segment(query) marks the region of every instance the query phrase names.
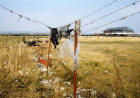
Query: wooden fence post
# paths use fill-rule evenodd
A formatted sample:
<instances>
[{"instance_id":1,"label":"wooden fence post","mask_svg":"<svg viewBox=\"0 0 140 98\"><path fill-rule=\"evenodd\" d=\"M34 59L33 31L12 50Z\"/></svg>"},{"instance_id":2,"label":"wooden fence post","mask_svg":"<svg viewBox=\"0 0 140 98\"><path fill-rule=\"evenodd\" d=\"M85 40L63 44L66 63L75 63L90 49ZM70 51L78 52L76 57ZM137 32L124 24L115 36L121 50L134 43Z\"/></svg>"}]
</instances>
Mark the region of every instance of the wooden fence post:
<instances>
[{"instance_id":1,"label":"wooden fence post","mask_svg":"<svg viewBox=\"0 0 140 98\"><path fill-rule=\"evenodd\" d=\"M74 55L76 55L77 44L78 38L77 37L77 33L76 29L77 21L75 21L75 25L74 36ZM77 71L78 70L74 69L74 98L76 98L77 86Z\"/></svg>"},{"instance_id":2,"label":"wooden fence post","mask_svg":"<svg viewBox=\"0 0 140 98\"><path fill-rule=\"evenodd\" d=\"M49 44L48 51L47 64L47 71L48 73L48 69L50 62L50 54L51 44L51 40L49 40Z\"/></svg>"}]
</instances>

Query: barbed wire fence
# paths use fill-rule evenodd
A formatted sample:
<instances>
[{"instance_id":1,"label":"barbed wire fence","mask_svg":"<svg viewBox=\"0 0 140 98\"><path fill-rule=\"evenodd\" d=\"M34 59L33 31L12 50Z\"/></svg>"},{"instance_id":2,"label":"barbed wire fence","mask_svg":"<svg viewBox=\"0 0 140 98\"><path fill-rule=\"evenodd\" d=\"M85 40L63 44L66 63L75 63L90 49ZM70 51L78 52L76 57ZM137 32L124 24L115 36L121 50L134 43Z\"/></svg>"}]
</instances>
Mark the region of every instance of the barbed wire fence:
<instances>
[{"instance_id":1,"label":"barbed wire fence","mask_svg":"<svg viewBox=\"0 0 140 98\"><path fill-rule=\"evenodd\" d=\"M96 10L87 15L80 18L78 20L82 21L83 20L89 17L98 13L104 9L112 5L118 1L120 0L114 0L110 2ZM75 20L72 22L68 24L72 24L71 25L75 23Z\"/></svg>"},{"instance_id":2,"label":"barbed wire fence","mask_svg":"<svg viewBox=\"0 0 140 98\"><path fill-rule=\"evenodd\" d=\"M125 6L115 10L105 15L100 17L85 24L81 26L81 28L86 27L89 25L90 25L102 19L104 19L104 18L114 14L127 8L131 6L135 6L136 4L140 2L140 0L138 0L136 1L131 3ZM50 28L52 27L44 23L37 20L35 20L32 18L27 17L22 14L20 14L2 5L0 5L1 8L8 11L9 12L16 15L20 18L23 18L29 21L42 25L48 28ZM98 9L87 15L82 17L83 18L78 19L81 21L93 15L94 15L100 11L101 11L106 8L112 5L118 1L119 0L114 0L112 1ZM135 13L134 13L131 15L125 16L125 18L124 17L120 19L113 21L109 22L98 27L92 28L84 32L84 33L87 32L91 31L92 30L98 29L105 26L109 24L111 24L124 19L134 15L138 14L138 12ZM74 24L74 22L70 23L68 24ZM61 27L63 27L62 25Z\"/></svg>"},{"instance_id":3,"label":"barbed wire fence","mask_svg":"<svg viewBox=\"0 0 140 98\"><path fill-rule=\"evenodd\" d=\"M136 4L140 2L140 0L138 0L134 2L125 6L111 12L105 15L98 18L87 23L81 26L81 28L85 27L94 23L100 20L105 18L106 17L114 14L127 8L131 6L135 6Z\"/></svg>"},{"instance_id":4,"label":"barbed wire fence","mask_svg":"<svg viewBox=\"0 0 140 98\"><path fill-rule=\"evenodd\" d=\"M111 21L100 26L93 28L90 29L82 33L88 33L90 31L99 29L110 24L116 23L116 22L124 20L135 15L140 14L140 11L133 13L129 15L123 17L116 20Z\"/></svg>"},{"instance_id":5,"label":"barbed wire fence","mask_svg":"<svg viewBox=\"0 0 140 98\"><path fill-rule=\"evenodd\" d=\"M50 26L44 23L37 20L35 20L31 18L27 17L22 14L20 14L10 9L9 9L6 7L2 5L0 5L0 7L4 9L5 10L6 10L11 13L17 15L20 19L23 18L29 21L42 25L48 28L50 28Z\"/></svg>"},{"instance_id":6,"label":"barbed wire fence","mask_svg":"<svg viewBox=\"0 0 140 98\"><path fill-rule=\"evenodd\" d=\"M48 28L52 28L50 26L44 23L33 19L25 16L22 14L20 14L2 5L0 5L0 7L6 10L11 13L19 16L19 18L23 18L29 21L33 21L32 22L40 24ZM114 0L110 2L100 8L85 16L84 16L78 20L83 20L93 15L94 15L100 11L101 11L106 8L112 5L118 1L119 0ZM73 23L74 25L75 20L74 21L70 23L68 23L72 25ZM59 26L61 27L65 26L64 24L63 26ZM57 27L56 26L56 28L57 28Z\"/></svg>"}]
</instances>

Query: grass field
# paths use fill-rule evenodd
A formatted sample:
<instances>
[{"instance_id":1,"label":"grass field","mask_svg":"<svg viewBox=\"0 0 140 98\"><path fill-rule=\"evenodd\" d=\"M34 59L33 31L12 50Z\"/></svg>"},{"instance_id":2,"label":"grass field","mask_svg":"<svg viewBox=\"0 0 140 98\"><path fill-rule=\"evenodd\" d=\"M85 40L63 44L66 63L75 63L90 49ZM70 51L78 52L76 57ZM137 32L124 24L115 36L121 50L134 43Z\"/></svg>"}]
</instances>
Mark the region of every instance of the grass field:
<instances>
[{"instance_id":1,"label":"grass field","mask_svg":"<svg viewBox=\"0 0 140 98\"><path fill-rule=\"evenodd\" d=\"M78 89L77 93L84 98L140 98L140 41L140 37L80 37L80 58L78 72ZM26 47L22 41L22 37L0 37L0 97L3 98L71 98L73 91L73 71L72 69L73 63L72 59L64 58L66 59L60 59L58 56L58 49L51 48L51 51L49 73L43 72L38 69L38 63L36 59L37 56L41 57L46 59L47 55L48 43L40 44L40 47ZM27 37L27 40L33 40L33 37ZM61 46L65 39L63 39L59 47ZM46 37L46 40L50 39ZM40 40L43 38L39 38Z\"/></svg>"}]
</instances>

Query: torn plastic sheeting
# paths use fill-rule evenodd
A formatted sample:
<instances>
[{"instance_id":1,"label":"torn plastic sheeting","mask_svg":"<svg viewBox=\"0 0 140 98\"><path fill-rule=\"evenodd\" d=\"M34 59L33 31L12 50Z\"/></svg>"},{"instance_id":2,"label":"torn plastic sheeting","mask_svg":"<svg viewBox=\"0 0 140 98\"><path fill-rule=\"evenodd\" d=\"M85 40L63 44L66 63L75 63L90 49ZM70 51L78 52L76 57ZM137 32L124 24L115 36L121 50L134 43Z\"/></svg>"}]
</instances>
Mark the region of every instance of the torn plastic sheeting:
<instances>
[{"instance_id":1,"label":"torn plastic sheeting","mask_svg":"<svg viewBox=\"0 0 140 98\"><path fill-rule=\"evenodd\" d=\"M77 71L78 70L79 58L79 49L80 51L79 47L77 47L76 52L76 53L73 59L74 63L73 70Z\"/></svg>"},{"instance_id":2,"label":"torn plastic sheeting","mask_svg":"<svg viewBox=\"0 0 140 98\"><path fill-rule=\"evenodd\" d=\"M44 65L47 65L47 62L45 60L41 59L40 58L40 63Z\"/></svg>"},{"instance_id":3,"label":"torn plastic sheeting","mask_svg":"<svg viewBox=\"0 0 140 98\"><path fill-rule=\"evenodd\" d=\"M66 57L71 58L75 59L73 58L75 58L74 53L74 40L72 39L67 39L62 45L59 50L59 57L62 58ZM78 44L76 52L77 56L79 54L80 46L79 44Z\"/></svg>"},{"instance_id":4,"label":"torn plastic sheeting","mask_svg":"<svg viewBox=\"0 0 140 98\"><path fill-rule=\"evenodd\" d=\"M74 54L74 40L72 39L67 39L60 48L59 53L59 57L62 58L67 58L65 57L70 58L72 58L74 62L73 70L77 70L78 69L79 57L80 46L79 43L78 43L75 55Z\"/></svg>"},{"instance_id":5,"label":"torn plastic sheeting","mask_svg":"<svg viewBox=\"0 0 140 98\"><path fill-rule=\"evenodd\" d=\"M45 72L47 71L46 67L40 67L39 70Z\"/></svg>"},{"instance_id":6,"label":"torn plastic sheeting","mask_svg":"<svg viewBox=\"0 0 140 98\"><path fill-rule=\"evenodd\" d=\"M74 56L74 41L70 39L67 39L62 45L59 50L59 57L62 58L66 57L73 58Z\"/></svg>"}]
</instances>

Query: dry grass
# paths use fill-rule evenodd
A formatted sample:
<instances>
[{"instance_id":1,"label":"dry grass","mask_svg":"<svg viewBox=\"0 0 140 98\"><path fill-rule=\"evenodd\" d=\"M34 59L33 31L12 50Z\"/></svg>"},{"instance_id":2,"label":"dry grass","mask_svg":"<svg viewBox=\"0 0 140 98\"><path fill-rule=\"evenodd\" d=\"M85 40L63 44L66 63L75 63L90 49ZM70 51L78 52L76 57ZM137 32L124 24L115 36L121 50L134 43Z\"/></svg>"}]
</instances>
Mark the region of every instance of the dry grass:
<instances>
[{"instance_id":1,"label":"dry grass","mask_svg":"<svg viewBox=\"0 0 140 98\"><path fill-rule=\"evenodd\" d=\"M139 74L140 66L140 38L136 37L81 37L80 40L81 45L80 54L80 62L78 72L78 89L82 95L88 98L95 96L98 98L140 98L140 72ZM73 63L71 59L63 59L64 62L58 58L58 49L53 49L52 47L51 54L51 59L49 71L49 74L39 71L37 65L38 64L35 60L35 54L44 58L47 58L47 53L48 45L41 45L41 47L25 47L22 41L22 37L0 37L0 97L5 98L37 98L41 97L50 98L62 98L66 95L70 95L73 94L73 76L72 67ZM32 37L28 37L27 40L32 40ZM87 90L82 92L83 89ZM60 43L62 44L64 40Z\"/></svg>"}]
</instances>

